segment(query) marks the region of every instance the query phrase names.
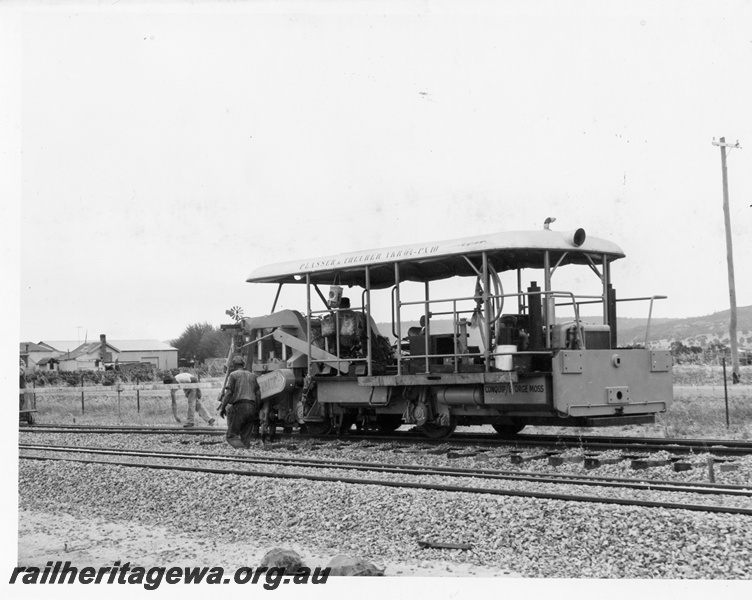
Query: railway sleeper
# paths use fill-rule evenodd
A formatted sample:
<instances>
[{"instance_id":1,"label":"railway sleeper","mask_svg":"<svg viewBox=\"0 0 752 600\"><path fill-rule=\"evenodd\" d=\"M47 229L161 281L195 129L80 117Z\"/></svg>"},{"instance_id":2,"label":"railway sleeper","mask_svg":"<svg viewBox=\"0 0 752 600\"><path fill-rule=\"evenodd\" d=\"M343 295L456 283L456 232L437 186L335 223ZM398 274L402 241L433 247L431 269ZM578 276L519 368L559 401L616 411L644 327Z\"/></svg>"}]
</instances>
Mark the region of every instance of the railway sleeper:
<instances>
[{"instance_id":1,"label":"railway sleeper","mask_svg":"<svg viewBox=\"0 0 752 600\"><path fill-rule=\"evenodd\" d=\"M635 459L631 461L631 468L635 470L642 470L654 467L660 467L674 464L674 463L682 461L682 457L670 457L667 459L650 460L646 459Z\"/></svg>"},{"instance_id":2,"label":"railway sleeper","mask_svg":"<svg viewBox=\"0 0 752 600\"><path fill-rule=\"evenodd\" d=\"M454 448L450 447L449 448L445 447L436 448L429 450L423 451L422 454L437 455L445 455L451 452L456 452L462 449L455 447Z\"/></svg>"},{"instance_id":3,"label":"railway sleeper","mask_svg":"<svg viewBox=\"0 0 752 600\"><path fill-rule=\"evenodd\" d=\"M740 469L741 465L738 463L728 463L724 464L720 464L718 469L722 472L725 472L736 471Z\"/></svg>"},{"instance_id":4,"label":"railway sleeper","mask_svg":"<svg viewBox=\"0 0 752 600\"><path fill-rule=\"evenodd\" d=\"M548 462L550 466L559 466L566 463L581 463L586 460L585 456L568 456L564 457L559 455L557 453L549 455Z\"/></svg>"},{"instance_id":5,"label":"railway sleeper","mask_svg":"<svg viewBox=\"0 0 752 600\"><path fill-rule=\"evenodd\" d=\"M683 460L680 460L673 463L673 471L678 472L687 471L692 469L696 466L691 463Z\"/></svg>"},{"instance_id":6,"label":"railway sleeper","mask_svg":"<svg viewBox=\"0 0 752 600\"><path fill-rule=\"evenodd\" d=\"M625 460L629 459L630 457L622 455L622 456L602 458L597 456L589 455L584 456L584 465L583 465L585 469L594 469L604 465L611 464L616 464Z\"/></svg>"},{"instance_id":7,"label":"railway sleeper","mask_svg":"<svg viewBox=\"0 0 752 600\"><path fill-rule=\"evenodd\" d=\"M510 462L513 464L520 464L537 460L541 460L548 459L552 455L548 452L541 454L532 455L526 456L522 456L521 452L512 450L510 453Z\"/></svg>"},{"instance_id":8,"label":"railway sleeper","mask_svg":"<svg viewBox=\"0 0 752 600\"><path fill-rule=\"evenodd\" d=\"M740 464L732 459L713 457L709 457L705 463L708 469L708 475L711 482L715 481L714 472L715 468L717 467L719 471L724 472L736 471L740 468Z\"/></svg>"},{"instance_id":9,"label":"railway sleeper","mask_svg":"<svg viewBox=\"0 0 752 600\"><path fill-rule=\"evenodd\" d=\"M740 470L741 464L737 462L731 462L724 459L719 459L717 458L712 461L713 466L717 464L719 471L724 472L730 472ZM708 466L708 462L694 463L680 459L673 463L673 467L675 472L686 471L698 467L704 467Z\"/></svg>"},{"instance_id":10,"label":"railway sleeper","mask_svg":"<svg viewBox=\"0 0 752 600\"><path fill-rule=\"evenodd\" d=\"M460 452L451 450L446 453L447 459L456 459L466 457L474 457L478 455L478 451L474 451Z\"/></svg>"}]
</instances>

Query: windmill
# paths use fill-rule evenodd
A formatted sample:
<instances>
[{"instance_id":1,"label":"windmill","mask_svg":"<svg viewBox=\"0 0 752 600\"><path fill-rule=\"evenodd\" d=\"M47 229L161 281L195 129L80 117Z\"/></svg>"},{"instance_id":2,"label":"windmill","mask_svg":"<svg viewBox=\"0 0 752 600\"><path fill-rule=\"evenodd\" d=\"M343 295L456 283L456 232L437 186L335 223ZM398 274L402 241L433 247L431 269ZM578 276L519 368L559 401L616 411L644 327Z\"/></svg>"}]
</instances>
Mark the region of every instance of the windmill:
<instances>
[{"instance_id":1,"label":"windmill","mask_svg":"<svg viewBox=\"0 0 752 600\"><path fill-rule=\"evenodd\" d=\"M233 306L232 308L225 311L225 313L232 318L237 322L241 320L243 316L243 309L238 306Z\"/></svg>"}]
</instances>

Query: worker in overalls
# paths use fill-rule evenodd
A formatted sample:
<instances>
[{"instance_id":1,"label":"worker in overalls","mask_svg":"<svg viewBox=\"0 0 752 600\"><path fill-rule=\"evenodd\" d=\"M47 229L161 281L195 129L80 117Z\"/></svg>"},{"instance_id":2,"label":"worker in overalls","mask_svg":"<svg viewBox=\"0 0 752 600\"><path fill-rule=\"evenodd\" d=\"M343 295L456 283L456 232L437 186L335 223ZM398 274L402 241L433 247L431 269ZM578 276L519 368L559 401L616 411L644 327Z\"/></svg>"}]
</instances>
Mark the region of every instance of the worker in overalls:
<instances>
[{"instance_id":1,"label":"worker in overalls","mask_svg":"<svg viewBox=\"0 0 752 600\"><path fill-rule=\"evenodd\" d=\"M259 411L259 405L261 396L256 375L246 369L243 357L238 355L232 358L232 370L227 380L227 385L224 391L219 409L219 416L227 419L226 441L235 448L250 448L252 438Z\"/></svg>"}]
</instances>

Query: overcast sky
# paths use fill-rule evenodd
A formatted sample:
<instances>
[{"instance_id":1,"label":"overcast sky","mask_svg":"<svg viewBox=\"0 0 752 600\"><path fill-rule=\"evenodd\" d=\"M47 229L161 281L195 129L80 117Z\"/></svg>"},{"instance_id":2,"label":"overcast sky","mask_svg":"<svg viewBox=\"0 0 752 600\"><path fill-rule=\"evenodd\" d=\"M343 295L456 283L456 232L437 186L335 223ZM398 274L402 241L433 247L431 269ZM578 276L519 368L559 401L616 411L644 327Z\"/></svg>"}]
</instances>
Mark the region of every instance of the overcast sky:
<instances>
[{"instance_id":1,"label":"overcast sky","mask_svg":"<svg viewBox=\"0 0 752 600\"><path fill-rule=\"evenodd\" d=\"M588 234L617 242L628 255L612 269L620 296L669 295L654 311L656 317L692 317L729 308L719 148L711 144L720 135L742 144L728 158L738 305L752 305L752 279L747 261L752 254L752 13L751 1L543 2L311 2L0 3L0 182L3 202L1 299L5 320L2 369L6 398L15 398L17 341L92 339L173 339L191 322L226 323L225 309L238 304L248 315L268 313L275 290L244 283L251 270L267 263L387 246L456 238L503 230L539 229L547 216L556 217L555 229L585 228ZM14 498L1 525L6 539L15 539ZM646 304L620 307L623 316L647 316ZM3 564L14 565L13 544L5 544ZM17 481L12 460L4 482ZM15 444L11 428L2 440Z\"/></svg>"},{"instance_id":2,"label":"overcast sky","mask_svg":"<svg viewBox=\"0 0 752 600\"><path fill-rule=\"evenodd\" d=\"M225 309L238 304L248 315L268 313L275 288L244 283L251 270L271 262L508 230L541 228L545 217L556 216L555 229L585 228L588 234L616 242L628 254L612 270L620 296L669 295L653 312L656 317L691 317L729 308L722 198L720 151L711 141L721 136L742 144L728 159L738 305L752 305L752 278L746 260L752 253L752 6L751 2L577 2L368 2L146 3L123 6L56 4L5 4L3 14L4 115L12 117L4 131L17 167L19 206L5 227L21 241L10 251L20 264L20 342L89 337L175 339L190 322L226 323ZM621 316L647 316L647 305L624 305Z\"/></svg>"}]
</instances>

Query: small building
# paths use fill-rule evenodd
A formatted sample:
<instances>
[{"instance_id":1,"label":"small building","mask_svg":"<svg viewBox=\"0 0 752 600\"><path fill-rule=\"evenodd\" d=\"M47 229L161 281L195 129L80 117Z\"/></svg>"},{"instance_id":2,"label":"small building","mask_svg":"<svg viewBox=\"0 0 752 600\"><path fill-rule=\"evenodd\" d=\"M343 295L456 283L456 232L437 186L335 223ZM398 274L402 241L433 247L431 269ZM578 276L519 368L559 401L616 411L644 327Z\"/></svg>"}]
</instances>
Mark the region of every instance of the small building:
<instances>
[{"instance_id":1,"label":"small building","mask_svg":"<svg viewBox=\"0 0 752 600\"><path fill-rule=\"evenodd\" d=\"M59 371L59 361L55 357L49 356L50 357L45 357L38 361L34 369L33 370L38 372L41 371Z\"/></svg>"},{"instance_id":2,"label":"small building","mask_svg":"<svg viewBox=\"0 0 752 600\"><path fill-rule=\"evenodd\" d=\"M177 349L163 342L155 340L113 340L111 344L117 348L117 358L120 364L136 362L141 363L150 363L159 369L165 370L177 368L178 364L178 353Z\"/></svg>"},{"instance_id":3,"label":"small building","mask_svg":"<svg viewBox=\"0 0 752 600\"><path fill-rule=\"evenodd\" d=\"M26 371L30 373L39 370L55 370L50 368L50 360L56 356L56 352L48 346L31 342L22 342L20 345L20 358L23 362Z\"/></svg>"},{"instance_id":4,"label":"small building","mask_svg":"<svg viewBox=\"0 0 752 600\"><path fill-rule=\"evenodd\" d=\"M61 353L57 358L59 362L59 370L66 371L89 370L104 370L106 363L116 360L112 357L118 352L118 348L104 339L98 342L94 342L83 344L78 348L72 352Z\"/></svg>"},{"instance_id":5,"label":"small building","mask_svg":"<svg viewBox=\"0 0 752 600\"><path fill-rule=\"evenodd\" d=\"M34 345L47 351L47 356L58 361L57 369L63 371L86 370L101 370L116 363L122 365L140 363L151 363L155 368L164 370L177 368L178 362L177 349L161 341L144 339L140 340L107 340L106 335L101 335L99 341L80 344L72 341L43 341Z\"/></svg>"}]
</instances>

